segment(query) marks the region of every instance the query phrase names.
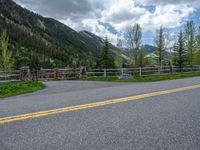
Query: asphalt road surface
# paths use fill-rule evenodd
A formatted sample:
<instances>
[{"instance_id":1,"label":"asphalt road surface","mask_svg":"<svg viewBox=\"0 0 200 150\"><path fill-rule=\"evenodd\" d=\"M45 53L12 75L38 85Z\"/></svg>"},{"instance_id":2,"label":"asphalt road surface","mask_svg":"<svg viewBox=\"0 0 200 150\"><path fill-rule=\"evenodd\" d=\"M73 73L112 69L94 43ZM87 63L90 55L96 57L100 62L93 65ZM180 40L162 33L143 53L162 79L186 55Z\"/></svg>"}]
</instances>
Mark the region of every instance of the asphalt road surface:
<instances>
[{"instance_id":1,"label":"asphalt road surface","mask_svg":"<svg viewBox=\"0 0 200 150\"><path fill-rule=\"evenodd\" d=\"M0 100L0 150L200 150L200 77L168 81L149 83L111 83L80 81L72 81L46 82L47 88L38 92L9 98Z\"/></svg>"}]
</instances>

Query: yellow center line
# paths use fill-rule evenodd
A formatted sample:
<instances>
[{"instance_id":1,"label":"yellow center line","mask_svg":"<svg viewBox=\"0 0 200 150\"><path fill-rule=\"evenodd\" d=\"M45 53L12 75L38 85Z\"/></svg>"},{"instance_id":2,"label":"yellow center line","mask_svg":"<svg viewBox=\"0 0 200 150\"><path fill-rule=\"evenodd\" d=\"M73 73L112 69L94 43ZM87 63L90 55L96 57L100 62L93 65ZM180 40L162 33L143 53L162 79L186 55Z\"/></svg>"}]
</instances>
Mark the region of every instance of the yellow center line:
<instances>
[{"instance_id":1,"label":"yellow center line","mask_svg":"<svg viewBox=\"0 0 200 150\"><path fill-rule=\"evenodd\" d=\"M0 125L3 124L19 121L36 118L44 117L46 116L58 114L68 112L75 111L92 108L108 105L114 104L131 101L142 99L150 97L158 96L168 94L184 91L200 88L200 84L199 84L197 85L196 85L184 87L172 89L161 91L150 93L138 95L121 98L114 99L97 102L80 105L67 107L55 109L43 111L36 112L25 114L0 118Z\"/></svg>"}]
</instances>

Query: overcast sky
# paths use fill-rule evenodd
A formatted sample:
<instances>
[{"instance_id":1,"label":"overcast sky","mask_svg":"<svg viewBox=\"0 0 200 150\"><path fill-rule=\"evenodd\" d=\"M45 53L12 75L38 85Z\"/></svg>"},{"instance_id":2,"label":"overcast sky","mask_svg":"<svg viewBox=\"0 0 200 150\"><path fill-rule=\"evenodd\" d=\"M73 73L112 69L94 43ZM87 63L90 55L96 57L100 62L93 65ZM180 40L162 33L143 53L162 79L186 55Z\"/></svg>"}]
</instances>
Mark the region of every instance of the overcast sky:
<instances>
[{"instance_id":1,"label":"overcast sky","mask_svg":"<svg viewBox=\"0 0 200 150\"><path fill-rule=\"evenodd\" d=\"M22 6L46 17L51 17L60 21L64 23L74 29L78 31L85 30L89 31L99 36L104 37L107 35L112 43L115 43L118 36L120 36L122 32L124 32L126 28L137 23L141 25L143 29L143 43L149 44L153 44L153 40L155 31L162 25L166 28L171 32L177 32L180 27L188 20L193 20L200 25L200 0L13 0Z\"/></svg>"}]
</instances>

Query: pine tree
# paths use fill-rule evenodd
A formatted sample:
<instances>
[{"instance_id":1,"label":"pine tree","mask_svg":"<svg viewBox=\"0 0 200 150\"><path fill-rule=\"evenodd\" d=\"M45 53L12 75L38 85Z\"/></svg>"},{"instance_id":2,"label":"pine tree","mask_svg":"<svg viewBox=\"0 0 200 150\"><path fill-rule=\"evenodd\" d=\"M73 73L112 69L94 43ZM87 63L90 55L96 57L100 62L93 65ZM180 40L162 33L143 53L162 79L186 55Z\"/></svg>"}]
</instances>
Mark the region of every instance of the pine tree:
<instances>
[{"instance_id":1,"label":"pine tree","mask_svg":"<svg viewBox=\"0 0 200 150\"><path fill-rule=\"evenodd\" d=\"M13 58L12 57L12 52L8 50L9 42L9 38L6 32L7 31L3 31L3 32L0 38L0 69L6 71L8 71L12 69L14 62Z\"/></svg>"},{"instance_id":2,"label":"pine tree","mask_svg":"<svg viewBox=\"0 0 200 150\"><path fill-rule=\"evenodd\" d=\"M42 67L41 63L42 65L41 61L42 59L40 55L36 53L32 52L30 52L30 60L31 60L29 64L31 70L36 69L36 70L40 68L41 67Z\"/></svg>"},{"instance_id":3,"label":"pine tree","mask_svg":"<svg viewBox=\"0 0 200 150\"><path fill-rule=\"evenodd\" d=\"M196 37L196 44L197 50L200 50L200 26L198 29L198 33Z\"/></svg>"},{"instance_id":4,"label":"pine tree","mask_svg":"<svg viewBox=\"0 0 200 150\"><path fill-rule=\"evenodd\" d=\"M182 31L180 31L178 38L178 40L175 45L174 48L174 61L175 65L178 65L179 67L180 72L182 72L182 69L184 64L187 60L187 51L185 45L185 40L184 35Z\"/></svg>"},{"instance_id":5,"label":"pine tree","mask_svg":"<svg viewBox=\"0 0 200 150\"><path fill-rule=\"evenodd\" d=\"M200 63L200 27L198 27L198 30L196 31L198 31L196 36L195 38L196 44L195 42L195 47L194 58L193 62L195 65L199 65Z\"/></svg>"},{"instance_id":6,"label":"pine tree","mask_svg":"<svg viewBox=\"0 0 200 150\"><path fill-rule=\"evenodd\" d=\"M87 59L87 68L91 69L95 67L96 64L94 55L93 55L91 51L90 51L88 56Z\"/></svg>"},{"instance_id":7,"label":"pine tree","mask_svg":"<svg viewBox=\"0 0 200 150\"><path fill-rule=\"evenodd\" d=\"M161 67L162 65L162 63L164 59L165 51L166 53L165 46L165 36L164 31L162 25L157 33L155 40L156 51L155 53L157 57L158 61L158 66Z\"/></svg>"},{"instance_id":8,"label":"pine tree","mask_svg":"<svg viewBox=\"0 0 200 150\"><path fill-rule=\"evenodd\" d=\"M113 57L112 57L110 52L109 51L110 47L109 49L109 44L107 36L106 38L101 52L99 63L101 64L99 64L101 68L102 68L106 69L114 67L114 61Z\"/></svg>"}]
</instances>

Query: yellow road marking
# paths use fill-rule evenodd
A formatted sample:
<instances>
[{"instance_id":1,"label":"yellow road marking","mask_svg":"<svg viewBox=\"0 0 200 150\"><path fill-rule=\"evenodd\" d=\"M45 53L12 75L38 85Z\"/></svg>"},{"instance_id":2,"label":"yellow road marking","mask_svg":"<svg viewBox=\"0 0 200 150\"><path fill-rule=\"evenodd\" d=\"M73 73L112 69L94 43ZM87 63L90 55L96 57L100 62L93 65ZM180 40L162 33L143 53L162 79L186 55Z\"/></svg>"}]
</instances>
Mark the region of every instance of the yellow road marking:
<instances>
[{"instance_id":1,"label":"yellow road marking","mask_svg":"<svg viewBox=\"0 0 200 150\"><path fill-rule=\"evenodd\" d=\"M91 103L80 105L67 107L63 108L55 109L44 111L37 112L25 114L13 116L8 117L0 118L0 124L4 124L13 122L25 120L30 119L43 117L56 114L68 112L80 110L92 108L108 105L114 104L131 101L137 100L145 98L157 96L174 93L184 91L200 88L200 84L198 85L196 85L184 87L173 89L162 91L138 95L126 97L124 98L120 98L98 102Z\"/></svg>"}]
</instances>

